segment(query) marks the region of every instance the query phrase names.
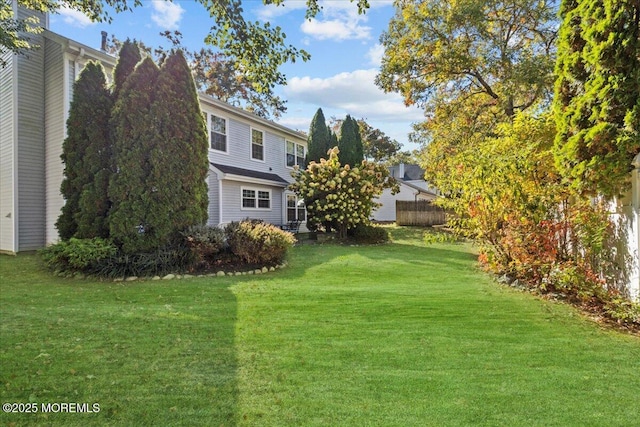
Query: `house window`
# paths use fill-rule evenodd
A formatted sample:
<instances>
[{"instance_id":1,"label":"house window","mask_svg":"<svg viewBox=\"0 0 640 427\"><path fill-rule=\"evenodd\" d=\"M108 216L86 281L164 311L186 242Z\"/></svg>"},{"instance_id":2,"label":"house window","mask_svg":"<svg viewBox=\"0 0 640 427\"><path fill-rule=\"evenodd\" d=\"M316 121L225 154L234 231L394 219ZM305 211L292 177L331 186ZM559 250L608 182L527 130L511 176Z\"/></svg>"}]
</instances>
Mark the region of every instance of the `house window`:
<instances>
[{"instance_id":1,"label":"house window","mask_svg":"<svg viewBox=\"0 0 640 427\"><path fill-rule=\"evenodd\" d=\"M271 209L271 190L260 190L248 188L242 188L242 209Z\"/></svg>"},{"instance_id":2,"label":"house window","mask_svg":"<svg viewBox=\"0 0 640 427\"><path fill-rule=\"evenodd\" d=\"M293 167L297 165L302 169L306 167L304 160L305 156L305 149L303 145L294 143L290 141L286 141L286 163L288 167Z\"/></svg>"},{"instance_id":3,"label":"house window","mask_svg":"<svg viewBox=\"0 0 640 427\"><path fill-rule=\"evenodd\" d=\"M251 131L251 159L257 160L264 161L264 132L259 130L253 129Z\"/></svg>"},{"instance_id":4,"label":"house window","mask_svg":"<svg viewBox=\"0 0 640 427\"><path fill-rule=\"evenodd\" d=\"M227 128L226 119L210 114L210 148L216 150L226 152L227 150Z\"/></svg>"},{"instance_id":5,"label":"house window","mask_svg":"<svg viewBox=\"0 0 640 427\"><path fill-rule=\"evenodd\" d=\"M287 221L292 221L296 220L301 221L306 221L306 209L304 204L304 200L300 198L293 194L289 194L287 197Z\"/></svg>"}]
</instances>

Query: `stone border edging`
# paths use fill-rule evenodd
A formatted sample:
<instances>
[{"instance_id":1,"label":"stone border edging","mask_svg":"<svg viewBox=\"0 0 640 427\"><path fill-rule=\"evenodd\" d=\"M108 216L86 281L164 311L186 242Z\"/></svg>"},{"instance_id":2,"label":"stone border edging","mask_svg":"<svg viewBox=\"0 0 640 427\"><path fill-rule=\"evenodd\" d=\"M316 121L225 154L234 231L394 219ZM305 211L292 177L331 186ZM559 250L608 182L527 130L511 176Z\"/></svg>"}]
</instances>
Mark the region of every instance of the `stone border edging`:
<instances>
[{"instance_id":1,"label":"stone border edging","mask_svg":"<svg viewBox=\"0 0 640 427\"><path fill-rule=\"evenodd\" d=\"M113 279L113 282L127 282L151 280L151 281L168 280L178 280L195 278L212 277L259 275L276 271L276 269L281 269L286 267L287 263L285 262L279 265L270 267L263 267L260 269L254 269L246 271L236 271L230 272L220 271L213 273L193 275L187 274L177 274L171 273L161 277L160 276L146 277L131 276L127 277Z\"/></svg>"}]
</instances>

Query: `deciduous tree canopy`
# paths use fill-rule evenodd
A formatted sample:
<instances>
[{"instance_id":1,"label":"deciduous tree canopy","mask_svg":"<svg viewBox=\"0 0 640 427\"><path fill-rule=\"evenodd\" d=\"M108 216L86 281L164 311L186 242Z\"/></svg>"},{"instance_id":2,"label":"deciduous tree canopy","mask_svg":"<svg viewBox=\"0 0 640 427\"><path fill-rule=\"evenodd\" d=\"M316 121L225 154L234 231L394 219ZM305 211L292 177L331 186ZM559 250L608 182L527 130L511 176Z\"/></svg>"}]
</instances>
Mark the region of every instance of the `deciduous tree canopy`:
<instances>
[{"instance_id":1,"label":"deciduous tree canopy","mask_svg":"<svg viewBox=\"0 0 640 427\"><path fill-rule=\"evenodd\" d=\"M434 98L451 100L475 97L482 98L482 105L500 107L508 117L513 117L516 111L524 110L548 95L553 83L553 55L557 24L554 4L545 0L516 0L512 2L476 0L453 2L427 0L418 2L403 0L396 3L396 14L389 24L389 29L380 37L385 50L381 72L377 78L377 84L386 91L395 91L404 95L405 103L431 106Z\"/></svg>"},{"instance_id":2,"label":"deciduous tree canopy","mask_svg":"<svg viewBox=\"0 0 640 427\"><path fill-rule=\"evenodd\" d=\"M268 22L248 21L243 17L242 0L197 0L211 17L211 31L204 41L218 50L233 63L233 68L244 75L258 93L267 93L277 85L283 84L287 81L279 68L283 63L309 59L309 54L285 42L286 36L280 27L272 25ZM143 5L141 0L18 0L18 5L34 12L53 13L64 6L80 11L94 21L111 21L110 9L118 13ZM3 1L0 5L0 54L9 51L20 53L31 47L28 31L37 31L38 24L32 20L26 21L13 16L12 1ZM315 16L319 10L318 0L307 0L307 18ZM350 0L356 3L361 14L369 7L367 0ZM266 4L285 5L285 0L262 0Z\"/></svg>"}]
</instances>

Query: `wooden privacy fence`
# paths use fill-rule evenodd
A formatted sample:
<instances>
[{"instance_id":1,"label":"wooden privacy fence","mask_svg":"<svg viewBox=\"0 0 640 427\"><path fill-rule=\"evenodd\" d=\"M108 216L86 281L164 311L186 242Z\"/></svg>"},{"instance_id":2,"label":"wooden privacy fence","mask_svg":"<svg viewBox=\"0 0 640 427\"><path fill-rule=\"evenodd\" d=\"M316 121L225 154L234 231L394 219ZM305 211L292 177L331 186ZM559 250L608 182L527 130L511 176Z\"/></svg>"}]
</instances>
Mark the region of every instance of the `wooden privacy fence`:
<instances>
[{"instance_id":1,"label":"wooden privacy fence","mask_svg":"<svg viewBox=\"0 0 640 427\"><path fill-rule=\"evenodd\" d=\"M396 201L396 224L400 226L405 226L409 225L416 226L427 226L442 225L446 224L445 211L443 208L433 205L431 201L421 200L417 201Z\"/></svg>"}]
</instances>

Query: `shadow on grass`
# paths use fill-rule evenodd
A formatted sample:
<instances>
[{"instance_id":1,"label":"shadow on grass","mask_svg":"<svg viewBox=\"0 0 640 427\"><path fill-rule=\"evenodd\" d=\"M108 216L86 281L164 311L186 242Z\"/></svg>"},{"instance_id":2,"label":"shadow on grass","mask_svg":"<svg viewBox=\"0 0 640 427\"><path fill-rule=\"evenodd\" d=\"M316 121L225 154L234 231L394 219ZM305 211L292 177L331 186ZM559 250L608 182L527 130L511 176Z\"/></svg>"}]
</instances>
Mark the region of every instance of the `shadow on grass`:
<instances>
[{"instance_id":1,"label":"shadow on grass","mask_svg":"<svg viewBox=\"0 0 640 427\"><path fill-rule=\"evenodd\" d=\"M39 269L35 256L20 256L0 259L3 280L0 284L0 343L0 398L1 402L34 403L38 405L37 413L0 413L0 425L63 425L68 426L119 425L232 426L238 424L238 366L235 337L237 302L228 281L203 280L114 283L56 278ZM48 403L74 403L74 413L63 410L45 413L41 405ZM79 413L78 409L92 409L91 413ZM92 405L99 404L99 413Z\"/></svg>"}]
</instances>

